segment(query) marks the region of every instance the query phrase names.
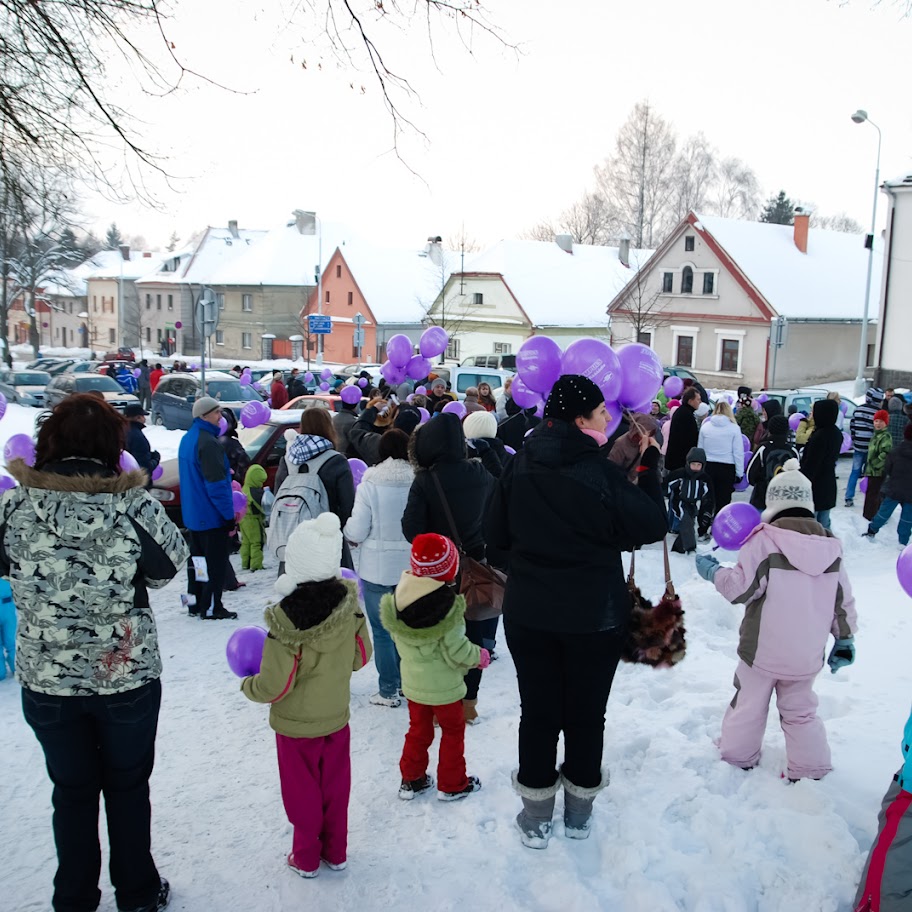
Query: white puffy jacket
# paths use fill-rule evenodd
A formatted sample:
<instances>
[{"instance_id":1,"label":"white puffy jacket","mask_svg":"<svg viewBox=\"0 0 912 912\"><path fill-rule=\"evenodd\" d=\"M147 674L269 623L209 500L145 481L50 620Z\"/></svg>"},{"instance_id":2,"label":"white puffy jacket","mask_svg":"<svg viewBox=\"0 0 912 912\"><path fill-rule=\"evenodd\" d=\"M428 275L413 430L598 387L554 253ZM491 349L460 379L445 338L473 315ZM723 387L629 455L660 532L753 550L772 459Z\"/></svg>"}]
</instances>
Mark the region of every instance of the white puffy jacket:
<instances>
[{"instance_id":1,"label":"white puffy jacket","mask_svg":"<svg viewBox=\"0 0 912 912\"><path fill-rule=\"evenodd\" d=\"M362 579L379 585L392 586L398 583L402 572L409 567L411 545L402 532L402 519L415 473L408 461L389 458L366 471L357 489L353 511L343 530L344 537L351 543L359 545L358 571Z\"/></svg>"},{"instance_id":2,"label":"white puffy jacket","mask_svg":"<svg viewBox=\"0 0 912 912\"><path fill-rule=\"evenodd\" d=\"M701 425L698 440L698 446L705 450L707 462L734 464L736 477L744 477L744 452L741 429L724 415L714 415Z\"/></svg>"}]
</instances>

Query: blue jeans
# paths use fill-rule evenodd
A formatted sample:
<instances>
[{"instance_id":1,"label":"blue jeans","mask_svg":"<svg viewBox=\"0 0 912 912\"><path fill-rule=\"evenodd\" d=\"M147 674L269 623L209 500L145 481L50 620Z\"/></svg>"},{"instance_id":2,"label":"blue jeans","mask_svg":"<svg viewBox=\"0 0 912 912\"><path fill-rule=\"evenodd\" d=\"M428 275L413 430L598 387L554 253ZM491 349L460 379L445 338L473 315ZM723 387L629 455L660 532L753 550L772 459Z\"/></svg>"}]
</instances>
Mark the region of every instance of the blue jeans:
<instances>
[{"instance_id":1,"label":"blue jeans","mask_svg":"<svg viewBox=\"0 0 912 912\"><path fill-rule=\"evenodd\" d=\"M400 669L400 659L394 642L380 620L380 602L382 595L395 592L395 586L386 586L373 583L362 579L362 584L364 595L365 609L372 629L374 661L378 672L380 695L386 698L396 697L401 686Z\"/></svg>"},{"instance_id":2,"label":"blue jeans","mask_svg":"<svg viewBox=\"0 0 912 912\"><path fill-rule=\"evenodd\" d=\"M53 827L58 863L54 884L54 912L89 912L98 906L101 895L98 884L101 867L99 836L99 794L104 794L110 852L110 873L118 908L133 909L153 903L161 883L150 849L151 811L149 789L161 695L159 679L127 692L81 696L53 696L22 688L22 712L44 751L48 774L53 784Z\"/></svg>"},{"instance_id":3,"label":"blue jeans","mask_svg":"<svg viewBox=\"0 0 912 912\"><path fill-rule=\"evenodd\" d=\"M884 496L880 508L870 524L870 530L876 532L889 520L897 506L901 506L901 514L898 526L898 540L903 546L908 545L912 531L912 503L901 503L894 499Z\"/></svg>"},{"instance_id":4,"label":"blue jeans","mask_svg":"<svg viewBox=\"0 0 912 912\"><path fill-rule=\"evenodd\" d=\"M825 529L830 530L831 526L830 510L823 510L821 511L816 511L815 515L816 521L820 523Z\"/></svg>"},{"instance_id":5,"label":"blue jeans","mask_svg":"<svg viewBox=\"0 0 912 912\"><path fill-rule=\"evenodd\" d=\"M855 494L856 485L866 465L867 451L854 450L853 459L851 472L847 484L846 495L846 499L853 499Z\"/></svg>"}]
</instances>

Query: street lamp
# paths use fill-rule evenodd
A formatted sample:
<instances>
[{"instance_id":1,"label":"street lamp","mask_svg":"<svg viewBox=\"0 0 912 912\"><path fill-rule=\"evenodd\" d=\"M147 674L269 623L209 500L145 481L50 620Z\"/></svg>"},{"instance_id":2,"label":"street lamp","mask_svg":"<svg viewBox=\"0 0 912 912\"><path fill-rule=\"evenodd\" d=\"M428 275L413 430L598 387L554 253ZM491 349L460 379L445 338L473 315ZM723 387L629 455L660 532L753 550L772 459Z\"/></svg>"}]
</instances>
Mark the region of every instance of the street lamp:
<instances>
[{"instance_id":1,"label":"street lamp","mask_svg":"<svg viewBox=\"0 0 912 912\"><path fill-rule=\"evenodd\" d=\"M427 255L435 266L441 270L441 313L440 324L445 330L445 297L446 277L445 260L442 245L442 238L438 235L434 235L427 238L428 243L426 247ZM446 349L441 353L440 360L441 365L445 363L446 353Z\"/></svg>"},{"instance_id":2,"label":"street lamp","mask_svg":"<svg viewBox=\"0 0 912 912\"><path fill-rule=\"evenodd\" d=\"M876 227L876 217L879 188L879 173L882 136L880 128L870 120L866 111L859 108L851 117L852 121L857 124L868 122L877 130L878 136L877 158L876 163L871 231L866 243L869 251L864 306L857 371L854 386L854 394L857 398L865 392L865 383L864 374L866 365L868 320L874 250L874 239Z\"/></svg>"},{"instance_id":3,"label":"street lamp","mask_svg":"<svg viewBox=\"0 0 912 912\"><path fill-rule=\"evenodd\" d=\"M322 305L323 301L322 288L322 221L318 216L315 211L306 211L299 211L303 215L308 217L313 220L314 227L318 237L318 262L315 268L315 277L317 281L318 299L318 315L322 315ZM318 347L316 360L318 368L323 366L323 335L318 333Z\"/></svg>"}]
</instances>

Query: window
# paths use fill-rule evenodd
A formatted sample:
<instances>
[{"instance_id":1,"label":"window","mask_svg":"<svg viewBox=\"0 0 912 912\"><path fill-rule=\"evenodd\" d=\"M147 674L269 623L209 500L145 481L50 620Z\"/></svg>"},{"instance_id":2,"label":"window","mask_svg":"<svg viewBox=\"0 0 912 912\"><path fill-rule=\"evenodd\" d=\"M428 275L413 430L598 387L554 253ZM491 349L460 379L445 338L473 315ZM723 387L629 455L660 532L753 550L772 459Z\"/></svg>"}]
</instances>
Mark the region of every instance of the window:
<instances>
[{"instance_id":1,"label":"window","mask_svg":"<svg viewBox=\"0 0 912 912\"><path fill-rule=\"evenodd\" d=\"M173 295L168 293L167 300L167 308L169 311L173 311Z\"/></svg>"},{"instance_id":2,"label":"window","mask_svg":"<svg viewBox=\"0 0 912 912\"><path fill-rule=\"evenodd\" d=\"M145 331L146 341L149 342L151 341L151 329L150 327L146 327Z\"/></svg>"},{"instance_id":3,"label":"window","mask_svg":"<svg viewBox=\"0 0 912 912\"><path fill-rule=\"evenodd\" d=\"M494 354L510 354L512 350L512 346L510 343L494 342Z\"/></svg>"},{"instance_id":4,"label":"window","mask_svg":"<svg viewBox=\"0 0 912 912\"><path fill-rule=\"evenodd\" d=\"M216 330L215 335L215 340L217 345L224 345L224 332L221 330Z\"/></svg>"},{"instance_id":5,"label":"window","mask_svg":"<svg viewBox=\"0 0 912 912\"><path fill-rule=\"evenodd\" d=\"M676 364L680 366L693 367L693 344L694 340L692 336L682 336L677 336Z\"/></svg>"},{"instance_id":6,"label":"window","mask_svg":"<svg viewBox=\"0 0 912 912\"><path fill-rule=\"evenodd\" d=\"M156 298L156 302L157 310L161 312L162 306L162 295L157 293Z\"/></svg>"},{"instance_id":7,"label":"window","mask_svg":"<svg viewBox=\"0 0 912 912\"><path fill-rule=\"evenodd\" d=\"M473 296L473 302L474 306L478 307L479 306L483 306L483 293L476 292Z\"/></svg>"},{"instance_id":8,"label":"window","mask_svg":"<svg viewBox=\"0 0 912 912\"><path fill-rule=\"evenodd\" d=\"M875 349L875 344L867 344L866 351L866 367L870 367L874 365Z\"/></svg>"},{"instance_id":9,"label":"window","mask_svg":"<svg viewBox=\"0 0 912 912\"><path fill-rule=\"evenodd\" d=\"M109 328L109 342L113 344L116 342L116 329L112 328Z\"/></svg>"},{"instance_id":10,"label":"window","mask_svg":"<svg viewBox=\"0 0 912 912\"><path fill-rule=\"evenodd\" d=\"M216 299L219 311L225 310L225 297L224 293L216 293Z\"/></svg>"},{"instance_id":11,"label":"window","mask_svg":"<svg viewBox=\"0 0 912 912\"><path fill-rule=\"evenodd\" d=\"M652 346L652 333L647 331L638 331L637 336L637 343L645 345L651 348Z\"/></svg>"},{"instance_id":12,"label":"window","mask_svg":"<svg viewBox=\"0 0 912 912\"><path fill-rule=\"evenodd\" d=\"M151 294L146 293L146 309L149 310L151 309L151 302L152 298Z\"/></svg>"},{"instance_id":13,"label":"window","mask_svg":"<svg viewBox=\"0 0 912 912\"><path fill-rule=\"evenodd\" d=\"M242 335L242 348L247 349L252 349L252 334L248 332L244 332Z\"/></svg>"},{"instance_id":14,"label":"window","mask_svg":"<svg viewBox=\"0 0 912 912\"><path fill-rule=\"evenodd\" d=\"M157 330L157 340L160 344L163 340L163 331L160 327Z\"/></svg>"},{"instance_id":15,"label":"window","mask_svg":"<svg viewBox=\"0 0 912 912\"><path fill-rule=\"evenodd\" d=\"M692 294L693 290L693 269L689 266L685 266L682 271L682 277L681 294Z\"/></svg>"},{"instance_id":16,"label":"window","mask_svg":"<svg viewBox=\"0 0 912 912\"><path fill-rule=\"evenodd\" d=\"M326 289L325 294L325 303L329 304L330 302L330 291Z\"/></svg>"},{"instance_id":17,"label":"window","mask_svg":"<svg viewBox=\"0 0 912 912\"><path fill-rule=\"evenodd\" d=\"M347 302L348 306L353 306L353 293L354 292L350 291L347 294Z\"/></svg>"},{"instance_id":18,"label":"window","mask_svg":"<svg viewBox=\"0 0 912 912\"><path fill-rule=\"evenodd\" d=\"M97 296L93 296L93 311L97 313Z\"/></svg>"},{"instance_id":19,"label":"window","mask_svg":"<svg viewBox=\"0 0 912 912\"><path fill-rule=\"evenodd\" d=\"M446 357L455 360L459 360L459 353L460 343L458 339L451 339L446 350Z\"/></svg>"},{"instance_id":20,"label":"window","mask_svg":"<svg viewBox=\"0 0 912 912\"><path fill-rule=\"evenodd\" d=\"M673 289L673 272L664 272L663 277L662 292L668 294L672 293Z\"/></svg>"},{"instance_id":21,"label":"window","mask_svg":"<svg viewBox=\"0 0 912 912\"><path fill-rule=\"evenodd\" d=\"M703 295L712 295L714 292L714 273L708 272L703 274Z\"/></svg>"},{"instance_id":22,"label":"window","mask_svg":"<svg viewBox=\"0 0 912 912\"><path fill-rule=\"evenodd\" d=\"M242 312L252 312L253 306L252 294L242 294Z\"/></svg>"},{"instance_id":23,"label":"window","mask_svg":"<svg viewBox=\"0 0 912 912\"><path fill-rule=\"evenodd\" d=\"M336 276L337 278L341 278L342 274L342 269L341 264L337 264L336 267Z\"/></svg>"},{"instance_id":24,"label":"window","mask_svg":"<svg viewBox=\"0 0 912 912\"><path fill-rule=\"evenodd\" d=\"M694 236L685 236L685 251L690 252L694 251L695 240Z\"/></svg>"},{"instance_id":25,"label":"window","mask_svg":"<svg viewBox=\"0 0 912 912\"><path fill-rule=\"evenodd\" d=\"M725 372L736 373L738 369L738 360L740 345L739 340L725 339L721 339L721 346L720 371Z\"/></svg>"}]
</instances>

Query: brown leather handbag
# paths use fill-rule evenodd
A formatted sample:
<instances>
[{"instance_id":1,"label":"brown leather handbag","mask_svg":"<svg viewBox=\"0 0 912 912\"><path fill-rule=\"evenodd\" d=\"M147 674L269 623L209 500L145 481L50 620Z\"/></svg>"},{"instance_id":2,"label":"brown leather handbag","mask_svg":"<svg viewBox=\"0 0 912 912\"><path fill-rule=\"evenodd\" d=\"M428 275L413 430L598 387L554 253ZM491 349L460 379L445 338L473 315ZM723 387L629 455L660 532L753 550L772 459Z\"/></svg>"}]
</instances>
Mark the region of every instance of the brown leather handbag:
<instances>
[{"instance_id":1,"label":"brown leather handbag","mask_svg":"<svg viewBox=\"0 0 912 912\"><path fill-rule=\"evenodd\" d=\"M451 533L451 537L459 552L460 558L459 593L465 598L466 604L465 618L470 621L490 619L502 615L506 578L506 574L484 562L477 561L465 553L446 497L438 477L432 469L430 473L437 489Z\"/></svg>"}]
</instances>

